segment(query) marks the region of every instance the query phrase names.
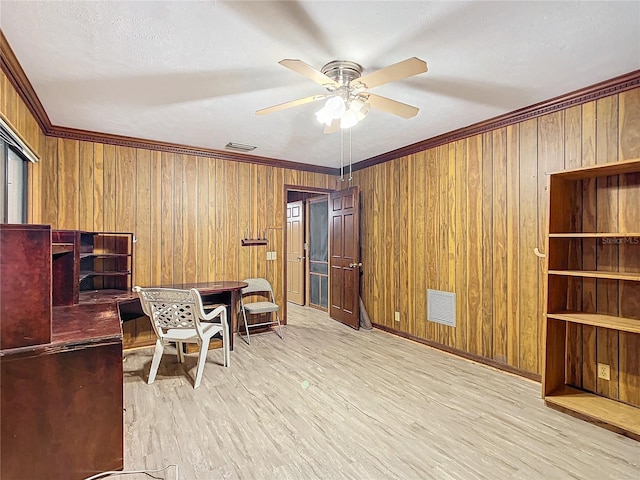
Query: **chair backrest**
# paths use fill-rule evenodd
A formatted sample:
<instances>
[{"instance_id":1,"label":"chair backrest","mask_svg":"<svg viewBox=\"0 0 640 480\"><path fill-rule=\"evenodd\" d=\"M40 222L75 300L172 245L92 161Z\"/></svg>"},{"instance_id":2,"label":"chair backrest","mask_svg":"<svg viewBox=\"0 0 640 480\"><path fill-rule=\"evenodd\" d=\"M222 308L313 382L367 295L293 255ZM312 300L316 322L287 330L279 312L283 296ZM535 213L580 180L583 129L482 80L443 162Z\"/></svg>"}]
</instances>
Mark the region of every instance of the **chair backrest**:
<instances>
[{"instance_id":1,"label":"chair backrest","mask_svg":"<svg viewBox=\"0 0 640 480\"><path fill-rule=\"evenodd\" d=\"M200 319L204 313L202 302L199 292L195 289L187 290L164 288L142 288L137 286L132 289L139 294L143 310L151 320L154 329L159 337L163 336L167 329L193 329L202 334Z\"/></svg>"},{"instance_id":2,"label":"chair backrest","mask_svg":"<svg viewBox=\"0 0 640 480\"><path fill-rule=\"evenodd\" d=\"M250 278L243 280L248 285L242 289L242 296L254 293L267 293L270 300L274 302L274 298L273 291L271 285L269 281L263 278Z\"/></svg>"}]
</instances>

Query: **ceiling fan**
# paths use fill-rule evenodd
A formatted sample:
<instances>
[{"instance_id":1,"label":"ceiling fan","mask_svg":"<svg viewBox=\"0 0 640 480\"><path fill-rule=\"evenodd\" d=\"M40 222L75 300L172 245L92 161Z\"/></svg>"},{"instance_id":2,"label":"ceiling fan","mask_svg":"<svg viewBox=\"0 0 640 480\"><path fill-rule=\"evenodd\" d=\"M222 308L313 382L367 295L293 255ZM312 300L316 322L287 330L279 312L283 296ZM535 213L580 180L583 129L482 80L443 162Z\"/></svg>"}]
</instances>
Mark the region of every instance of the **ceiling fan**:
<instances>
[{"instance_id":1,"label":"ceiling fan","mask_svg":"<svg viewBox=\"0 0 640 480\"><path fill-rule=\"evenodd\" d=\"M276 105L256 111L258 116L321 100L327 99L325 106L316 113L318 120L325 125L324 133L331 133L341 128L351 128L368 114L370 108L381 110L408 119L417 115L419 108L371 93L367 90L374 87L407 78L427 71L427 64L423 60L413 57L362 76L362 67L355 62L343 60L332 61L323 66L320 71L300 60L294 59L281 59L280 64L308 78L324 87L328 93L314 95Z\"/></svg>"}]
</instances>

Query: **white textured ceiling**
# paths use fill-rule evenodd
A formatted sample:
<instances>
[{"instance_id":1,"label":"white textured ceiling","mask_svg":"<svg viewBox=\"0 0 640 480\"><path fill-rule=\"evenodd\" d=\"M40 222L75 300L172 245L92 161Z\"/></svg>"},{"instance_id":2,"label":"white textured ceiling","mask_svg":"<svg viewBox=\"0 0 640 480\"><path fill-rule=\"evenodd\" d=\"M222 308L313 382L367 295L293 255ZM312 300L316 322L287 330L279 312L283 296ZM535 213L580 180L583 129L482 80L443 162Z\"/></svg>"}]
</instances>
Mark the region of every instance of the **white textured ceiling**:
<instances>
[{"instance_id":1,"label":"white textured ceiling","mask_svg":"<svg viewBox=\"0 0 640 480\"><path fill-rule=\"evenodd\" d=\"M80 2L0 1L0 26L54 125L222 150L228 141L257 145L254 155L336 168L340 163L340 133L325 135L313 114L322 105L310 104L263 116L254 115L257 109L323 92L322 87L276 63L283 58L300 59L319 69L330 60L345 59L362 64L365 74L413 56L426 60L430 70L425 74L372 89L374 93L420 107L418 117L407 120L374 109L352 132L352 156L356 162L585 87L640 68L640 2L584 1L435 2L367 1L212 2L102 1Z\"/></svg>"}]
</instances>

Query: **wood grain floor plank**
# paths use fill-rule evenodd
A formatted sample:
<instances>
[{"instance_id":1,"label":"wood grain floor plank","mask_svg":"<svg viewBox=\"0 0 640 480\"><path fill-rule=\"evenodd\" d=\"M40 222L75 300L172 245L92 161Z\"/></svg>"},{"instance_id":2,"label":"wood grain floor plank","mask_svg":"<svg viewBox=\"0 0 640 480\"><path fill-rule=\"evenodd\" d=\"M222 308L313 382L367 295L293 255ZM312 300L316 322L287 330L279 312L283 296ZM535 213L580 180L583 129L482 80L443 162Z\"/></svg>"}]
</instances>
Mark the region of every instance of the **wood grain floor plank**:
<instances>
[{"instance_id":1,"label":"wood grain floor plank","mask_svg":"<svg viewBox=\"0 0 640 480\"><path fill-rule=\"evenodd\" d=\"M125 361L125 469L157 468L174 462L180 465L180 479L476 479L491 478L566 479L636 479L640 470L640 443L545 407L539 395L539 384L379 331L355 331L330 319L318 310L289 305L289 320L283 341L273 332L252 336L251 346L236 341L230 369L221 367L222 352L210 350L200 389L191 388L197 355L188 355L182 366L170 352L163 358L154 385L146 384L153 349L128 352ZM157 478L174 479L170 472ZM120 476L136 480L148 476Z\"/></svg>"}]
</instances>

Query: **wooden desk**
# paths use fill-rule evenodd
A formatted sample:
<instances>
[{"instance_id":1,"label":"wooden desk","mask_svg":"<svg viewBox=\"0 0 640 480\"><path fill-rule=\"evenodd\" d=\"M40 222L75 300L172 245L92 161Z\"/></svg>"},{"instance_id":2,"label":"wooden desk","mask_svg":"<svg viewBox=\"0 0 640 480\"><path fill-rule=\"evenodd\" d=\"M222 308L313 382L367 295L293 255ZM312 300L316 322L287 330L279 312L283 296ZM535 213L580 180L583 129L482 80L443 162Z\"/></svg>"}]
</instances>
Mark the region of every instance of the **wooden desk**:
<instances>
[{"instance_id":1,"label":"wooden desk","mask_svg":"<svg viewBox=\"0 0 640 480\"><path fill-rule=\"evenodd\" d=\"M218 281L210 282L158 285L153 287L184 289L196 288L200 292L204 305L214 303L227 305L227 319L230 330L230 349L233 350L234 340L234 334L237 329L237 319L240 290L248 285L244 282L232 281ZM134 292L118 290L94 290L80 293L80 305L92 304L113 303L117 304L121 320L126 322L145 316L138 297Z\"/></svg>"},{"instance_id":2,"label":"wooden desk","mask_svg":"<svg viewBox=\"0 0 640 480\"><path fill-rule=\"evenodd\" d=\"M51 342L0 351L0 400L1 424L0 477L7 480L42 479L78 480L106 470L121 470L123 466L123 389L122 334L116 303L109 304L52 307Z\"/></svg>"}]
</instances>

